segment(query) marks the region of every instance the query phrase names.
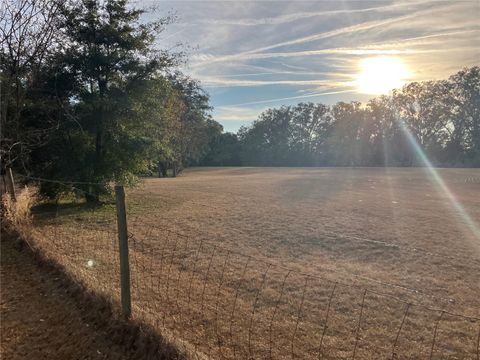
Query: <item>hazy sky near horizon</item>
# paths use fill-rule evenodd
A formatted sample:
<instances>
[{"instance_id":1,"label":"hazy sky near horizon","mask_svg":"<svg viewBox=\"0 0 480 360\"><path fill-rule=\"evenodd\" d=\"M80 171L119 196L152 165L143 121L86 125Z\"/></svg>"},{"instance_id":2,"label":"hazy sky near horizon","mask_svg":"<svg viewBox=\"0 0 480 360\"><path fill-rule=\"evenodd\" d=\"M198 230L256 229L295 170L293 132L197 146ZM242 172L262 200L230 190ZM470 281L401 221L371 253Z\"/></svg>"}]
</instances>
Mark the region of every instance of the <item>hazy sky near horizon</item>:
<instances>
[{"instance_id":1,"label":"hazy sky near horizon","mask_svg":"<svg viewBox=\"0 0 480 360\"><path fill-rule=\"evenodd\" d=\"M214 119L220 122L227 131L235 131L242 125L247 125L267 108L309 101L331 104L338 101L367 100L375 95L362 93L355 82L365 59L376 57L394 58L402 62L409 71L404 81L420 81L446 78L464 66L480 65L480 0L452 1L413 0L407 1L257 1L169 1L139 0L141 6L157 5L159 11L145 15L148 20L174 10L179 18L177 22L168 26L158 39L160 48L180 49L174 46L179 42L188 46L188 62L181 70L199 80L210 95Z\"/></svg>"}]
</instances>

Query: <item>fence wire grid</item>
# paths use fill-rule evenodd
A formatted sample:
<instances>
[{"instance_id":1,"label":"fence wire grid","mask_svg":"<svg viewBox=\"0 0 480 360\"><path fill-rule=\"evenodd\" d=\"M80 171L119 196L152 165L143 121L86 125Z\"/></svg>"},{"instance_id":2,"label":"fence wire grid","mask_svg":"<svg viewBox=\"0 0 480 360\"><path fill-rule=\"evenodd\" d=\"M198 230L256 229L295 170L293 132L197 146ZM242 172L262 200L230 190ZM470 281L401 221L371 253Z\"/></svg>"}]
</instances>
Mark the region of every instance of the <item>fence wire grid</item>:
<instances>
[{"instance_id":1,"label":"fence wire grid","mask_svg":"<svg viewBox=\"0 0 480 360\"><path fill-rule=\"evenodd\" d=\"M415 297L405 296L405 289L397 289L394 284L378 282L371 286L340 280L335 277L303 272L226 245L219 239L183 232L173 224L169 226L149 223L141 217L129 216L128 220L132 305L132 316L154 327L164 336L192 358L207 359L480 359L480 318L455 311L449 299L437 298L412 288ZM45 254L59 262L77 279L98 293L108 297L119 312L120 294L119 250L114 210L96 209L79 211L76 205L58 204L54 207L35 211L30 237ZM414 249L427 256L436 256L432 254Z\"/></svg>"}]
</instances>

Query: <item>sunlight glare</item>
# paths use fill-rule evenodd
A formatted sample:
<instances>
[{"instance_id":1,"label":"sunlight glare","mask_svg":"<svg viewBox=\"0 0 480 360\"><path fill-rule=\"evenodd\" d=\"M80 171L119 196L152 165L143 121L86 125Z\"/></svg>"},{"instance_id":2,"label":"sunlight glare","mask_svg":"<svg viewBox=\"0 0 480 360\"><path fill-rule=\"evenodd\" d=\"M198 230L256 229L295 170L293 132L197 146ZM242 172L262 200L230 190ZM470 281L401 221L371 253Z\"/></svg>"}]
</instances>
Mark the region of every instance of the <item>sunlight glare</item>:
<instances>
[{"instance_id":1,"label":"sunlight glare","mask_svg":"<svg viewBox=\"0 0 480 360\"><path fill-rule=\"evenodd\" d=\"M456 197L451 191L439 173L416 140L409 130L407 126L397 113L396 117L402 131L406 136L409 143L417 154L436 185L439 192L446 195L453 207L457 212L457 214L461 217L476 239L480 241L480 227L463 206L457 199ZM477 250L480 249L478 241L475 245Z\"/></svg>"},{"instance_id":2,"label":"sunlight glare","mask_svg":"<svg viewBox=\"0 0 480 360\"><path fill-rule=\"evenodd\" d=\"M393 89L401 87L406 81L409 75L409 72L406 66L399 58L393 57L375 57L363 60L361 64L361 71L358 75L356 82L356 86L361 93L377 95L387 93Z\"/></svg>"}]
</instances>

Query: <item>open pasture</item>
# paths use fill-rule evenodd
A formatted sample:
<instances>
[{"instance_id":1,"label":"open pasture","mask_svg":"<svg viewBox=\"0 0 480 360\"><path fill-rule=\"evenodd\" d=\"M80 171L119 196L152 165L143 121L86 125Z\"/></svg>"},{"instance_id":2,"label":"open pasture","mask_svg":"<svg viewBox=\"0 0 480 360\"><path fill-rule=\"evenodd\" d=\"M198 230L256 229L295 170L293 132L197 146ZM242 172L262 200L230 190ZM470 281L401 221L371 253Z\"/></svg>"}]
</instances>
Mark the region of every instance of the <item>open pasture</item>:
<instances>
[{"instance_id":1,"label":"open pasture","mask_svg":"<svg viewBox=\"0 0 480 360\"><path fill-rule=\"evenodd\" d=\"M436 178L428 169L371 168L199 168L189 170L176 179L144 179L140 187L127 192L133 315L152 325L181 348L200 357L270 359L290 358L323 359L349 358L362 359L478 359L480 332L480 240L477 225L480 221L480 171L476 169L438 169ZM116 300L118 296L118 265L113 218L108 211L101 214L105 219L100 222L98 214L57 217L54 221L39 221L38 233L53 235L56 256L62 253L69 268L78 268L80 278ZM95 267L84 266L86 259L94 259ZM75 237L81 231L92 235ZM77 253L66 251L73 246Z\"/></svg>"}]
</instances>

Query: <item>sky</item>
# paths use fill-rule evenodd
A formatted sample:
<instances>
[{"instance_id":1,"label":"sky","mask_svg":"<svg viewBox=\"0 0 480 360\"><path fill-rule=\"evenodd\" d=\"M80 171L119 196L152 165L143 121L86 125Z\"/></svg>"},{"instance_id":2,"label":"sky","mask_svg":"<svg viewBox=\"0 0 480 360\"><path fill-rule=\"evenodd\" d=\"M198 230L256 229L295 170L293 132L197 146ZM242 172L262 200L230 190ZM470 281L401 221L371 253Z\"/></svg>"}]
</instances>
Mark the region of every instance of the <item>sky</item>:
<instances>
[{"instance_id":1,"label":"sky","mask_svg":"<svg viewBox=\"0 0 480 360\"><path fill-rule=\"evenodd\" d=\"M380 84L382 89L412 81L444 79L466 66L480 65L480 0L452 1L411 0L405 1L248 1L166 1L140 0L141 7L155 6L157 10L144 15L147 21L174 11L178 18L176 22L167 26L157 40L159 48L187 51L188 61L180 70L201 82L202 86L210 95L213 118L221 123L226 131L237 131L241 126L251 124L264 109L310 101L333 104L339 101L366 101L375 96L375 86L362 86L362 81L371 85Z\"/></svg>"}]
</instances>

